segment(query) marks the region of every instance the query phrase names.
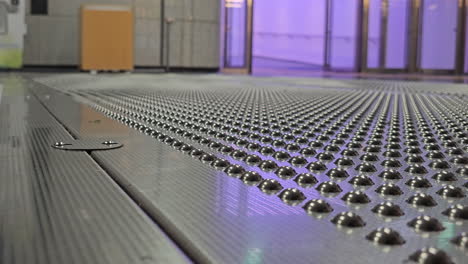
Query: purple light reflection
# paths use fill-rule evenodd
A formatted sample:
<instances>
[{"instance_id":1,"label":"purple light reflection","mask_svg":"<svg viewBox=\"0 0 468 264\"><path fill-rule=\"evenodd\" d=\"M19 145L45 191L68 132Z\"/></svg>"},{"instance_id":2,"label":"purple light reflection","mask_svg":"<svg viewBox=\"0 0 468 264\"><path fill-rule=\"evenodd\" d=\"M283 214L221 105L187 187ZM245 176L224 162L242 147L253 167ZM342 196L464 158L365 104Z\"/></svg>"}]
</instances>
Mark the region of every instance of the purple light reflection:
<instances>
[{"instance_id":1,"label":"purple light reflection","mask_svg":"<svg viewBox=\"0 0 468 264\"><path fill-rule=\"evenodd\" d=\"M425 0L423 7L423 20L422 39L421 62L421 69L454 69L455 63L455 49L456 37L457 21L458 1L436 0Z\"/></svg>"},{"instance_id":2,"label":"purple light reflection","mask_svg":"<svg viewBox=\"0 0 468 264\"><path fill-rule=\"evenodd\" d=\"M327 2L331 3L330 24L330 64L333 69L354 69L356 61L355 57L356 49L358 0L318 0L314 1L304 0L287 1L281 0L257 0L254 7L253 46L253 70L263 68L296 70L300 71L321 69L325 65L326 11Z\"/></svg>"},{"instance_id":3,"label":"purple light reflection","mask_svg":"<svg viewBox=\"0 0 468 264\"><path fill-rule=\"evenodd\" d=\"M406 68L407 43L408 29L407 17L409 14L409 0L393 0L389 2L388 9L387 35L386 54L386 63L385 67L392 69L401 69Z\"/></svg>"},{"instance_id":4,"label":"purple light reflection","mask_svg":"<svg viewBox=\"0 0 468 264\"><path fill-rule=\"evenodd\" d=\"M246 5L245 0L226 0L226 6L227 26L227 36L226 43L227 55L226 60L227 66L232 67L244 67L246 62L245 59L245 44L247 31L246 30Z\"/></svg>"},{"instance_id":5,"label":"purple light reflection","mask_svg":"<svg viewBox=\"0 0 468 264\"><path fill-rule=\"evenodd\" d=\"M332 69L340 69L353 70L356 66L357 37L359 32L358 14L359 0L297 0L293 1L279 0L255 0L254 4L253 43L253 72L260 72L268 68L277 73L294 71L303 72L322 69L325 63L325 54L326 3L330 3L330 31L329 62ZM426 0L422 7L422 27L420 57L421 69L453 70L455 65L455 56L458 2L442 0ZM387 13L385 63L383 67L387 69L405 69L407 65L408 32L409 0L388 0ZM244 0L226 0L227 4L233 1L236 5L228 9L227 42L227 65L233 67L246 67L245 55L246 27L246 6ZM367 68L380 68L380 41L384 32L381 32L382 0L369 0L369 26Z\"/></svg>"},{"instance_id":6,"label":"purple light reflection","mask_svg":"<svg viewBox=\"0 0 468 264\"><path fill-rule=\"evenodd\" d=\"M282 203L276 195L269 196L263 193L257 187L247 187L238 179L229 177L224 172L219 172L216 176L218 184L219 198L217 201L217 212L227 212L231 215L241 217L248 216L246 217L275 215L296 215L303 214L303 210L299 207L283 206L271 206L275 203L279 204Z\"/></svg>"},{"instance_id":7,"label":"purple light reflection","mask_svg":"<svg viewBox=\"0 0 468 264\"><path fill-rule=\"evenodd\" d=\"M247 170L257 172L265 179L274 179L280 182L284 188L298 188L307 196L307 200L312 199L321 198L321 196L315 188L303 188L297 185L292 179L286 180L280 178L273 172L265 172L255 166L248 166L245 162L233 159L233 158L227 155L220 155L221 158L225 159L231 163L241 165ZM343 192L337 195L327 197L327 201L335 205L345 208L345 204L340 197L345 193L354 189L352 185L346 182L352 177L358 175L354 168L350 168L347 170L350 175L347 179L339 180L335 179L331 179L324 173L311 173L317 178L319 182L331 180L339 182L343 190ZM250 154L258 155L262 160L266 160L270 159L275 161L280 166L290 166L289 162L280 162L275 160L270 157L262 155L258 152L249 151L244 148L240 148L233 144L227 144L235 149L242 150ZM249 189L255 189L254 193L250 193L246 196L257 195L265 196L266 194L262 193L258 188L254 187ZM302 168L295 168L297 173L310 173L309 170L304 167ZM338 167L334 163L326 163L328 170ZM318 160L315 158L307 158L309 163ZM270 199L275 199L280 200L275 195L271 195ZM339 158L343 156L340 154L336 153L334 157ZM343 145L339 152L346 148ZM316 153L319 154L325 151L321 150ZM357 163L358 157L353 160ZM258 209L252 208L253 211ZM256 212L260 214L264 212ZM240 192L237 197L240 197ZM225 177L227 175L221 174ZM253 213L249 211L248 214ZM261 146L267 146L266 144Z\"/></svg>"},{"instance_id":8,"label":"purple light reflection","mask_svg":"<svg viewBox=\"0 0 468 264\"><path fill-rule=\"evenodd\" d=\"M304 0L287 1L281 0L256 0L254 10L254 36L253 56L278 60L321 66L324 62L325 15L326 0L314 0L316 1Z\"/></svg>"},{"instance_id":9,"label":"purple light reflection","mask_svg":"<svg viewBox=\"0 0 468 264\"><path fill-rule=\"evenodd\" d=\"M380 33L381 21L381 0L370 0L369 5L369 13L368 36L368 44L367 42L368 49L367 58L368 56L367 65L368 68L378 68L379 66L380 37L381 31Z\"/></svg>"},{"instance_id":10,"label":"purple light reflection","mask_svg":"<svg viewBox=\"0 0 468 264\"><path fill-rule=\"evenodd\" d=\"M358 14L359 0L332 0L331 27L331 52L330 64L332 68L339 69L354 69L356 61L357 41L358 26Z\"/></svg>"}]
</instances>

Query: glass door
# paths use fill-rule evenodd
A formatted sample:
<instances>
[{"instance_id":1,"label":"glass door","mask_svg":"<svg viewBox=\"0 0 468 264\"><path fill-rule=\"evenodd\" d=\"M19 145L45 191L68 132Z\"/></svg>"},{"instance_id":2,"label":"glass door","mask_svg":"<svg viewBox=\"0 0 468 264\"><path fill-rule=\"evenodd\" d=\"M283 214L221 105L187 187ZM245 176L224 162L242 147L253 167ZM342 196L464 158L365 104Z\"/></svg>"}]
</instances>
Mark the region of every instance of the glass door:
<instances>
[{"instance_id":1,"label":"glass door","mask_svg":"<svg viewBox=\"0 0 468 264\"><path fill-rule=\"evenodd\" d=\"M366 6L368 15L367 36L367 50L363 52L367 52L367 61L362 63L367 63L367 69L377 69L381 68L381 55L382 47L381 35L382 19L383 15L381 9L383 0L368 0L368 6Z\"/></svg>"},{"instance_id":2,"label":"glass door","mask_svg":"<svg viewBox=\"0 0 468 264\"><path fill-rule=\"evenodd\" d=\"M408 51L407 47L409 39L408 37L409 29L409 17L411 5L411 0L386 0L386 14L385 19L386 33L385 44L383 48L385 52L384 61L382 64L386 70L406 70L408 66L407 59L408 55Z\"/></svg>"},{"instance_id":3,"label":"glass door","mask_svg":"<svg viewBox=\"0 0 468 264\"><path fill-rule=\"evenodd\" d=\"M307 72L315 70L335 70L393 72L462 73L468 71L465 61L466 31L466 0L299 0L295 1L267 0L256 0L256 14L264 18L256 22L256 37L255 55L265 63L279 67ZM224 23L223 30L224 50L222 62L224 72L252 73L253 0L223 0Z\"/></svg>"},{"instance_id":4,"label":"glass door","mask_svg":"<svg viewBox=\"0 0 468 264\"><path fill-rule=\"evenodd\" d=\"M327 0L327 24L326 28L327 40L325 45L326 49L325 67L334 70L356 70L358 65L358 55L357 57L359 46L359 38L361 30L360 25L360 16L361 0Z\"/></svg>"},{"instance_id":5,"label":"glass door","mask_svg":"<svg viewBox=\"0 0 468 264\"><path fill-rule=\"evenodd\" d=\"M368 6L366 6L368 15L367 26L367 45L364 45L366 54L365 69L369 71L391 72L407 71L408 67L408 54L407 49L409 42L409 17L412 0L368 0Z\"/></svg>"},{"instance_id":6,"label":"glass door","mask_svg":"<svg viewBox=\"0 0 468 264\"><path fill-rule=\"evenodd\" d=\"M292 1L278 0L255 0L253 10L254 9L252 67L253 74L258 74L265 75L278 73L289 75L307 75L314 71L321 71L324 64L324 55L326 4L327 0L296 0Z\"/></svg>"},{"instance_id":7,"label":"glass door","mask_svg":"<svg viewBox=\"0 0 468 264\"><path fill-rule=\"evenodd\" d=\"M421 0L420 10L419 49L420 50L418 59L419 65L419 70L423 72L445 72L450 73L454 71L456 66L456 55L459 30L458 22L459 10L459 0L454 0L450 1L446 0Z\"/></svg>"},{"instance_id":8,"label":"glass door","mask_svg":"<svg viewBox=\"0 0 468 264\"><path fill-rule=\"evenodd\" d=\"M252 39L251 41L252 25L252 0L224 0L224 16L225 20L224 33L224 63L222 71L225 72L241 73L248 74L251 70L251 47Z\"/></svg>"}]
</instances>

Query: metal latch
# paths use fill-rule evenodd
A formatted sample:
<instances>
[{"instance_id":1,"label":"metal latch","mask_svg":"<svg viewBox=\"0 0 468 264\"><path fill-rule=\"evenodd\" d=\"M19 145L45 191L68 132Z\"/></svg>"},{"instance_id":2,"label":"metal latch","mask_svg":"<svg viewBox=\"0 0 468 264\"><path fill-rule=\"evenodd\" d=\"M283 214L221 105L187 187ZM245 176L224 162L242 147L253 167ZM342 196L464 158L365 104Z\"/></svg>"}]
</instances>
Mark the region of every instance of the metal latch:
<instances>
[{"instance_id":1,"label":"metal latch","mask_svg":"<svg viewBox=\"0 0 468 264\"><path fill-rule=\"evenodd\" d=\"M91 140L76 140L60 141L53 143L52 147L57 149L73 151L83 151L108 150L120 148L124 145L112 140L97 140L93 139Z\"/></svg>"}]
</instances>

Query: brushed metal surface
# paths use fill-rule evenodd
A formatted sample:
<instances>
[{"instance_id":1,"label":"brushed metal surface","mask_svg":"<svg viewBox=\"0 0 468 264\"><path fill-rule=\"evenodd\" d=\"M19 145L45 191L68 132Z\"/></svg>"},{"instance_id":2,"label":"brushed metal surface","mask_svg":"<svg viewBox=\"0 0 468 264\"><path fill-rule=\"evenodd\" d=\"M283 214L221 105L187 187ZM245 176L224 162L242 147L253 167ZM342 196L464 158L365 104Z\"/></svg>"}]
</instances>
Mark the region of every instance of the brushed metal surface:
<instances>
[{"instance_id":1,"label":"brushed metal surface","mask_svg":"<svg viewBox=\"0 0 468 264\"><path fill-rule=\"evenodd\" d=\"M195 261L219 263L259 262L338 263L398 263L416 260L438 263L467 263L467 250L451 242L462 232L467 231L466 208L468 203L466 166L467 93L464 85L374 81L340 81L292 79L168 75L160 76L90 77L83 75L40 77L38 81L66 92L64 94L38 85L35 91L47 107L77 138L102 138L111 135L127 148L95 153L94 157L168 233ZM244 170L281 183L276 194L266 195L267 189L243 184ZM268 162L260 163L253 158L236 160L231 152L222 152L220 146L241 150ZM314 210L320 207L315 199L322 199L334 210L328 213L308 214L302 207ZM299 157L308 146L315 148L315 154L306 158L303 166L283 156ZM208 154L204 163L191 155L190 146L217 157L210 163ZM404 215L384 218L375 212L397 212L382 202L397 204ZM311 186L301 185L296 177L308 172L318 181ZM83 126L83 120L107 120L105 115L117 121L111 126L98 122ZM349 182L364 182L362 178L374 184L370 186L356 186ZM270 147L274 153L262 154L258 147ZM285 146L266 138L285 140ZM398 195L383 195L378 193L390 192ZM327 168L320 170L319 160ZM284 166L294 168L291 174ZM275 173L275 166L284 168ZM324 190L336 191L325 195ZM392 151L395 158L388 158ZM82 113L94 113L91 117Z\"/></svg>"},{"instance_id":2,"label":"brushed metal surface","mask_svg":"<svg viewBox=\"0 0 468 264\"><path fill-rule=\"evenodd\" d=\"M63 141L58 141L52 144L51 147L61 150L78 151L93 151L110 150L122 147L123 145L119 143L112 140L67 140Z\"/></svg>"},{"instance_id":3,"label":"brushed metal surface","mask_svg":"<svg viewBox=\"0 0 468 264\"><path fill-rule=\"evenodd\" d=\"M51 144L58 140L73 140L69 133L57 122L28 90L34 84L13 75L0 75L2 86L0 105L0 263L78 263L185 263L190 261L166 235L118 186L93 160L86 152L66 152L52 148Z\"/></svg>"}]
</instances>

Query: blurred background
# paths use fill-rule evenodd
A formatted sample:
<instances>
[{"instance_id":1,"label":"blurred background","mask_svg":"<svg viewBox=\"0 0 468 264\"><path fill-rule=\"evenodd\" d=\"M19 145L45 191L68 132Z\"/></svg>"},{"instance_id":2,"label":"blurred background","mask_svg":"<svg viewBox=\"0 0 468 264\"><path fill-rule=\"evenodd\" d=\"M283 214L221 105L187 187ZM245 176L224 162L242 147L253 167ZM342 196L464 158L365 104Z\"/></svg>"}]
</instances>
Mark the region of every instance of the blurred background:
<instances>
[{"instance_id":1,"label":"blurred background","mask_svg":"<svg viewBox=\"0 0 468 264\"><path fill-rule=\"evenodd\" d=\"M5 69L40 69L44 68L94 70L115 70L119 67L103 66L86 67L86 58L107 61L124 53L132 67L120 67L125 70L144 69L167 71L203 71L245 74L270 75L302 75L333 74L337 76L351 74L358 76L390 74L394 76L457 76L462 79L468 73L467 52L466 0L195 0L10 0L0 0L0 68ZM129 12L128 23L122 24L123 19L108 17L87 20L86 11L91 5L101 12L124 11ZM114 53L99 59L99 55L106 52L114 46ZM116 38L105 35L111 32L123 35ZM126 49L116 48L123 42L127 42ZM117 32L128 27L127 33Z\"/></svg>"}]
</instances>

